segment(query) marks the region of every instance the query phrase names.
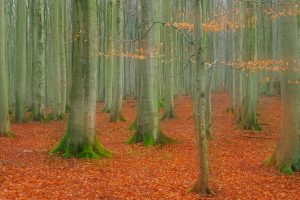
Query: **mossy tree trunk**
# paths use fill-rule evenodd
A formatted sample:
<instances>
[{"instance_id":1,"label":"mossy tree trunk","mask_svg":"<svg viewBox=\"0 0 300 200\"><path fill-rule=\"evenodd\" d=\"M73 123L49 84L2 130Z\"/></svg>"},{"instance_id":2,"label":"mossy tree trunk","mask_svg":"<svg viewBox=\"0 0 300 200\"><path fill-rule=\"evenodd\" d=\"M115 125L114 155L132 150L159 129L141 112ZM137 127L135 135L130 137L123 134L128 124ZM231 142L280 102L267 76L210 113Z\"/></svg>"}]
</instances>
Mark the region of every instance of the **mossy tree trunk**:
<instances>
[{"instance_id":1,"label":"mossy tree trunk","mask_svg":"<svg viewBox=\"0 0 300 200\"><path fill-rule=\"evenodd\" d=\"M198 149L198 161L199 159L198 168L198 177L196 183L192 189L192 192L198 193L200 194L209 195L213 193L210 189L208 184L209 178L209 168L208 151L208 147L206 135L205 115L206 101L206 83L204 59L203 51L201 42L202 32L202 20L201 13L200 0L195 0L194 13L195 22L194 23L194 42L195 40L194 49L194 53L196 61L196 65L195 74L196 72L195 81L195 95L194 99L195 103L195 136L196 142Z\"/></svg>"},{"instance_id":2,"label":"mossy tree trunk","mask_svg":"<svg viewBox=\"0 0 300 200\"><path fill-rule=\"evenodd\" d=\"M172 141L171 139L164 135L159 126L159 116L158 93L158 69L157 60L155 57L155 45L158 45L158 38L155 37L155 34L158 29L155 25L144 38L140 42L140 48L145 49L145 59L140 61L139 70L139 78L138 105L137 124L136 131L133 135L129 140L128 143L137 143L142 142L146 146L152 146L155 144L161 144L168 143ZM154 1L142 0L141 8L142 7L141 11L143 19L150 19L156 16ZM142 25L141 23L142 30L141 32L143 33L147 31L151 25L151 22L147 20L142 20Z\"/></svg>"},{"instance_id":3,"label":"mossy tree trunk","mask_svg":"<svg viewBox=\"0 0 300 200\"><path fill-rule=\"evenodd\" d=\"M96 102L97 80L98 50L99 40L95 35L98 35L98 27L94 25L97 24L97 0L74 0L72 5L73 23L73 56L71 102L69 121L66 132L60 143L53 151L53 153L62 153L66 157L73 157L94 158L107 157L111 155L109 151L103 148L99 141L95 127Z\"/></svg>"},{"instance_id":4,"label":"mossy tree trunk","mask_svg":"<svg viewBox=\"0 0 300 200\"><path fill-rule=\"evenodd\" d=\"M297 31L297 16L291 16L283 16L278 19L279 43L278 54L278 58L288 64L287 69L282 72L281 87L281 107L282 111L281 128L281 132L280 139L275 151L268 164L273 164L280 170L285 173L291 173L300 169L300 132L299 128L300 106L300 88L298 84L300 76L299 69L298 44L299 41ZM293 0L278 0L278 6L279 10L285 9L293 11L298 10Z\"/></svg>"},{"instance_id":5,"label":"mossy tree trunk","mask_svg":"<svg viewBox=\"0 0 300 200\"><path fill-rule=\"evenodd\" d=\"M27 1L25 0L18 0L17 3L17 7L16 36L16 80L16 102L15 117L14 121L18 123L22 123L24 122L26 117L25 114L25 106L26 86L26 72L27 68L26 61L26 35L27 33L26 28L27 20L26 22L27 16L26 18L27 6Z\"/></svg>"},{"instance_id":6,"label":"mossy tree trunk","mask_svg":"<svg viewBox=\"0 0 300 200\"><path fill-rule=\"evenodd\" d=\"M35 82L34 86L35 86L34 92L35 90L34 97L33 116L34 120L41 121L44 117L45 107L46 85L45 80L46 82L45 75L45 70L46 62L45 64L46 49L46 45L45 47L46 41L46 33L45 28L46 30L45 21L45 0L37 0L35 6L34 12L35 14L34 20L35 28L35 32L34 37L36 40L35 51L35 55L34 57L35 61L34 74Z\"/></svg>"},{"instance_id":7,"label":"mossy tree trunk","mask_svg":"<svg viewBox=\"0 0 300 200\"><path fill-rule=\"evenodd\" d=\"M8 71L7 73L6 56L6 39L5 16L5 5L4 0L0 0L0 31L1 29L0 38L0 92L1 96L0 101L0 136L11 136L10 125L9 111L8 88L8 81L7 77Z\"/></svg>"}]
</instances>

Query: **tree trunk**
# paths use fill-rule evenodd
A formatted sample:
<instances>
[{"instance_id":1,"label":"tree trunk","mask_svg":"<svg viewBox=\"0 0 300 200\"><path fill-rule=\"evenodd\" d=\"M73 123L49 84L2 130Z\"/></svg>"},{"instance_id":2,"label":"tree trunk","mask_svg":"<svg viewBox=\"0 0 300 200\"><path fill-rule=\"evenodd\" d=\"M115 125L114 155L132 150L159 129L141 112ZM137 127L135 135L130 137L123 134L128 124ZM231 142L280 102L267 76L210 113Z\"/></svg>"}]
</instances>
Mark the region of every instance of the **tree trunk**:
<instances>
[{"instance_id":1,"label":"tree trunk","mask_svg":"<svg viewBox=\"0 0 300 200\"><path fill-rule=\"evenodd\" d=\"M57 120L62 119L63 115L61 107L62 107L62 92L61 75L62 77L61 70L61 64L60 45L60 39L59 20L60 22L59 15L60 11L59 9L59 5L61 0L53 0L52 15L51 19L52 49L52 72L53 104L53 112L52 116L54 120Z\"/></svg>"},{"instance_id":2,"label":"tree trunk","mask_svg":"<svg viewBox=\"0 0 300 200\"><path fill-rule=\"evenodd\" d=\"M142 142L146 146L152 146L155 144L163 144L168 143L172 141L171 139L164 135L159 126L159 117L158 94L158 71L157 60L155 57L153 50L158 43L158 38L155 37L155 32L158 31L157 26L154 26L149 32L143 39L140 43L140 48L145 49L145 59L140 61L140 73L139 83L138 102L137 127L135 132L128 142L129 144ZM156 16L154 1L142 0L142 18L147 19ZM148 30L151 25L151 22L142 19L142 33Z\"/></svg>"},{"instance_id":3,"label":"tree trunk","mask_svg":"<svg viewBox=\"0 0 300 200\"><path fill-rule=\"evenodd\" d=\"M59 60L60 66L60 75L61 99L60 112L62 116L64 115L66 111L67 93L67 77L66 58L66 50L65 46L67 46L65 35L66 30L65 23L65 19L66 1L62 1L60 0L59 3L59 46L60 62Z\"/></svg>"},{"instance_id":4,"label":"tree trunk","mask_svg":"<svg viewBox=\"0 0 300 200\"><path fill-rule=\"evenodd\" d=\"M8 94L8 85L6 59L6 34L5 29L6 31L5 24L5 7L4 0L0 0L0 28L1 32L0 37L0 92L1 96L0 101L0 136L12 136L12 132L10 130L10 119L9 115Z\"/></svg>"},{"instance_id":5,"label":"tree trunk","mask_svg":"<svg viewBox=\"0 0 300 200\"><path fill-rule=\"evenodd\" d=\"M118 54L112 56L111 67L113 73L112 100L110 119L111 122L121 121L125 121L125 120L122 114L123 91L123 87L124 65L124 59L122 55L123 51L123 43L114 40L113 42L112 40L112 49L116 52L118 52ZM113 1L112 8L112 35L114 39L124 40L123 39L123 10L122 1Z\"/></svg>"},{"instance_id":6,"label":"tree trunk","mask_svg":"<svg viewBox=\"0 0 300 200\"><path fill-rule=\"evenodd\" d=\"M26 117L25 114L25 107L26 85L26 31L27 33L26 28L27 20L26 22L27 1L25 0L18 0L17 3L17 21L16 28L17 32L16 43L16 68L17 68L16 72L17 76L16 81L16 103L15 118L15 122L19 123L23 123L24 122Z\"/></svg>"},{"instance_id":7,"label":"tree trunk","mask_svg":"<svg viewBox=\"0 0 300 200\"><path fill-rule=\"evenodd\" d=\"M105 19L106 27L106 35L105 54L106 52L105 59L105 103L103 111L108 113L111 111L112 97L112 75L111 60L112 52L113 50L111 46L112 41L111 32L112 26L111 28L112 20L112 1L110 0L106 0L106 5L107 5L105 13L106 15L106 21Z\"/></svg>"},{"instance_id":8,"label":"tree trunk","mask_svg":"<svg viewBox=\"0 0 300 200\"><path fill-rule=\"evenodd\" d=\"M198 149L198 161L199 159L198 168L198 177L196 183L192 189L192 192L198 193L200 194L209 195L213 193L210 189L208 185L209 177L209 168L208 151L208 147L206 135L205 115L206 99L206 92L205 81L206 83L205 74L205 69L203 52L201 43L202 31L202 24L201 13L200 0L195 0L195 8L194 6L195 11L194 18L195 16L194 29L194 42L195 40L194 48L194 52L196 60L196 78L195 83L196 91L194 100L195 102L195 125L196 123L195 136L196 142Z\"/></svg>"},{"instance_id":9,"label":"tree trunk","mask_svg":"<svg viewBox=\"0 0 300 200\"><path fill-rule=\"evenodd\" d=\"M281 89L282 93L281 100L282 117L281 122L281 134L279 142L275 151L268 164L273 164L281 171L289 174L300 169L300 131L298 126L300 114L300 88L298 84L300 76L299 67L298 47L297 45L299 41L297 31L297 17L293 15L293 16L288 15L286 16L281 16L279 19L278 29L279 33L279 44L278 55L280 60L287 64L287 69L282 72L282 77L281 81L282 85ZM279 10L285 9L293 11L297 10L293 0L278 0L278 6Z\"/></svg>"},{"instance_id":10,"label":"tree trunk","mask_svg":"<svg viewBox=\"0 0 300 200\"><path fill-rule=\"evenodd\" d=\"M44 118L45 106L45 94L46 90L45 75L45 61L46 51L45 42L46 42L45 38L46 34L45 29L45 1L43 0L37 0L35 6L35 12L34 10L35 15L34 19L35 29L35 40L36 38L35 52L36 52L34 57L35 61L34 74L35 82L34 84L35 88L34 99L33 116L34 120L40 121Z\"/></svg>"},{"instance_id":11,"label":"tree trunk","mask_svg":"<svg viewBox=\"0 0 300 200\"><path fill-rule=\"evenodd\" d=\"M94 158L107 157L111 155L109 151L103 148L99 141L95 127L96 102L97 80L98 50L99 40L95 35L98 35L98 27L95 26L97 18L97 11L96 0L74 0L72 12L73 16L73 57L72 80L71 101L70 114L68 122L67 131L60 143L53 151L53 153L61 152L66 157L71 157Z\"/></svg>"},{"instance_id":12,"label":"tree trunk","mask_svg":"<svg viewBox=\"0 0 300 200\"><path fill-rule=\"evenodd\" d=\"M257 73L256 69L252 70L248 69L245 76L246 82L245 110L244 110L241 123L241 127L246 130L253 130L257 131L261 130L260 126L257 120L256 111L258 98L257 83ZM245 27L243 29L243 45L242 49L243 55L243 59L247 62L252 61L252 62L256 60L256 50L255 43L256 39L255 35L256 31L255 1L251 2L242 2L242 9L244 9L243 18L243 23L245 23Z\"/></svg>"},{"instance_id":13,"label":"tree trunk","mask_svg":"<svg viewBox=\"0 0 300 200\"><path fill-rule=\"evenodd\" d=\"M165 27L164 41L165 43L165 96L165 102L163 119L169 118L173 118L175 117L174 104L173 100L174 96L174 67L175 63L174 50L174 35L175 35L172 29L172 27ZM173 0L166 2L163 3L164 9L164 20L167 22L172 23L172 13L170 7L174 6L173 5Z\"/></svg>"}]
</instances>

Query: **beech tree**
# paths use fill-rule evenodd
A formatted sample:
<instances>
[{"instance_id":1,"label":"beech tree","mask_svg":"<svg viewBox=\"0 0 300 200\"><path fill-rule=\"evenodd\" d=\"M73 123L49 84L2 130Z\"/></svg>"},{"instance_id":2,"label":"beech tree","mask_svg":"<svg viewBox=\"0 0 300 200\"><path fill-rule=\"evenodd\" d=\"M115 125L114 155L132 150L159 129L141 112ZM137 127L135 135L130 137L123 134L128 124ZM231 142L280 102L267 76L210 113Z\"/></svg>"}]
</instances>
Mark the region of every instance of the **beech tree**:
<instances>
[{"instance_id":1,"label":"beech tree","mask_svg":"<svg viewBox=\"0 0 300 200\"><path fill-rule=\"evenodd\" d=\"M123 79L124 77L124 58L118 55L112 55L111 60L111 68L113 75L112 98L112 102L110 116L110 121L123 121L125 120L122 114L123 91L124 83ZM112 45L111 49L115 50L117 52L123 52L123 43L121 42L123 38L123 1L121 0L113 0L112 5L112 36L114 40L112 41ZM118 40L120 41L115 41Z\"/></svg>"},{"instance_id":2,"label":"beech tree","mask_svg":"<svg viewBox=\"0 0 300 200\"><path fill-rule=\"evenodd\" d=\"M282 112L281 125L281 133L279 142L272 156L267 161L266 159L268 165L274 165L283 172L290 174L300 169L300 142L299 140L300 132L298 127L300 110L300 88L297 83L300 77L300 66L298 52L298 42L294 42L299 40L297 26L297 16L286 15L279 18L278 30L279 38L278 55L280 60L287 64L287 69L282 72L281 85L281 108ZM285 9L293 11L298 10L293 0L279 0L277 5L279 10Z\"/></svg>"},{"instance_id":3,"label":"beech tree","mask_svg":"<svg viewBox=\"0 0 300 200\"><path fill-rule=\"evenodd\" d=\"M112 97L112 80L113 82L112 73L112 67L111 62L112 60L110 56L107 55L112 54L112 39L111 35L112 21L112 1L110 0L106 0L105 19L105 28L106 26L105 33L106 38L105 43L105 53L106 55L104 59L105 59L105 70L104 68L105 74L105 105L103 111L105 112L109 112L111 111Z\"/></svg>"},{"instance_id":4,"label":"beech tree","mask_svg":"<svg viewBox=\"0 0 300 200\"><path fill-rule=\"evenodd\" d=\"M10 129L9 104L8 99L8 81L7 76L8 74L6 62L6 42L5 38L6 34L5 21L5 7L4 0L0 0L0 27L1 31L0 38L0 92L1 96L0 101L0 136L12 136L12 133Z\"/></svg>"},{"instance_id":5,"label":"beech tree","mask_svg":"<svg viewBox=\"0 0 300 200\"><path fill-rule=\"evenodd\" d=\"M26 19L27 13L26 15L27 9L27 0L18 0L17 2L17 6L16 37L16 69L17 67L16 74L17 77L16 82L16 99L15 118L15 122L19 123L23 123L24 122L26 117L25 113L26 109L25 107L26 87L26 74L27 68L26 63L26 37L27 33L26 28L26 23L27 25Z\"/></svg>"},{"instance_id":6,"label":"beech tree","mask_svg":"<svg viewBox=\"0 0 300 200\"><path fill-rule=\"evenodd\" d=\"M158 42L158 38L155 37L155 31L157 31L157 27L151 26L151 22L147 20L141 20L141 32L144 33L148 31L148 34L144 35L143 39L140 42L140 48L146 50L146 58L141 60L139 66L139 85L138 98L137 113L136 130L133 135L129 140L128 143L132 144L142 142L146 146L151 146L155 144L161 144L170 143L172 140L165 135L163 133L159 126L159 117L158 94L158 64L154 54L154 49ZM141 2L141 11L143 19L151 19L156 17L156 12L154 2L155 1L143 0ZM151 31L148 27L152 27Z\"/></svg>"},{"instance_id":7,"label":"beech tree","mask_svg":"<svg viewBox=\"0 0 300 200\"><path fill-rule=\"evenodd\" d=\"M34 76L35 84L34 82L35 90L34 97L33 116L34 120L43 120L45 112L46 84L45 69L46 65L45 61L46 53L46 40L45 11L45 1L43 0L36 1L34 13L35 14L34 21L35 29L34 36L36 44L35 47L35 53L34 60L35 58L34 67Z\"/></svg>"},{"instance_id":8,"label":"beech tree","mask_svg":"<svg viewBox=\"0 0 300 200\"><path fill-rule=\"evenodd\" d=\"M246 92L244 100L245 101L244 110L241 123L241 128L249 130L261 130L260 126L257 120L257 112L256 114L258 91L258 86L257 71L249 69L244 76L245 80ZM256 55L256 35L255 37L256 31L255 10L256 6L254 1L250 1L246 2L242 2L243 18L243 23L246 25L243 29L242 36L243 40L242 47L242 54L244 61L248 62L251 61L255 61L257 56Z\"/></svg>"},{"instance_id":9,"label":"beech tree","mask_svg":"<svg viewBox=\"0 0 300 200\"><path fill-rule=\"evenodd\" d=\"M174 53L175 49L174 44L174 35L175 35L173 30L172 27L165 27L164 30L164 38L165 50L164 54L165 66L164 65L165 71L165 98L164 96L165 102L163 119L168 118L173 118L175 117L174 104L173 100L174 96L174 70L175 60ZM168 0L163 4L163 7L164 21L168 22L172 22L173 17L172 16L172 11L169 7L173 7L173 0L170 1Z\"/></svg>"},{"instance_id":10,"label":"beech tree","mask_svg":"<svg viewBox=\"0 0 300 200\"><path fill-rule=\"evenodd\" d=\"M192 192L208 195L213 194L212 190L210 189L208 184L209 178L209 170L208 151L208 147L206 133L206 119L205 121L206 98L207 92L206 87L205 66L204 61L203 48L201 43L202 29L202 12L200 2L200 0L195 0L194 13L194 42L194 52L196 63L196 76L195 83L196 91L194 100L195 102L195 138L198 150L198 161L199 159L198 168L198 177L196 183L192 189Z\"/></svg>"},{"instance_id":11,"label":"beech tree","mask_svg":"<svg viewBox=\"0 0 300 200\"><path fill-rule=\"evenodd\" d=\"M61 83L61 78L62 74L61 71L62 65L61 60L60 41L61 43L60 36L60 31L59 27L60 19L59 20L60 12L60 0L53 0L52 5L51 21L52 49L52 70L51 68L52 74L52 78L53 84L52 82L53 103L53 111L52 116L54 120L62 119L64 113L62 113L62 93L61 93L63 85Z\"/></svg>"},{"instance_id":12,"label":"beech tree","mask_svg":"<svg viewBox=\"0 0 300 200\"><path fill-rule=\"evenodd\" d=\"M63 157L72 157L93 158L108 157L112 154L100 144L95 127L96 101L97 81L98 47L98 37L94 36L98 34L97 19L97 0L73 0L72 5L73 39L72 82L70 115L69 116L67 130L60 143L52 152L55 153L63 153Z\"/></svg>"}]
</instances>

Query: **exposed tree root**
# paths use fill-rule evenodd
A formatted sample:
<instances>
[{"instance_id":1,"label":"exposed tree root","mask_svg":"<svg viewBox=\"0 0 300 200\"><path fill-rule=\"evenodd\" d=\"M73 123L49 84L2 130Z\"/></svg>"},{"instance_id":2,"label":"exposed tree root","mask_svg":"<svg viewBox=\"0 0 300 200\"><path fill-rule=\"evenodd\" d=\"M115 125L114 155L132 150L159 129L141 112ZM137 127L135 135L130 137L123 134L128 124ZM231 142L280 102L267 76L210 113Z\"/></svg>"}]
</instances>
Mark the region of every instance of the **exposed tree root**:
<instances>
[{"instance_id":1,"label":"exposed tree root","mask_svg":"<svg viewBox=\"0 0 300 200\"><path fill-rule=\"evenodd\" d=\"M203 195L206 196L212 196L216 194L208 187L203 187L197 182L192 188L189 192L190 192Z\"/></svg>"},{"instance_id":2,"label":"exposed tree root","mask_svg":"<svg viewBox=\"0 0 300 200\"><path fill-rule=\"evenodd\" d=\"M0 137L6 137L10 138L14 137L14 133L12 131L9 131L5 132L0 132Z\"/></svg>"},{"instance_id":3,"label":"exposed tree root","mask_svg":"<svg viewBox=\"0 0 300 200\"><path fill-rule=\"evenodd\" d=\"M111 108L109 108L106 106L105 106L102 111L102 112L106 113L110 113L111 112Z\"/></svg>"},{"instance_id":4,"label":"exposed tree root","mask_svg":"<svg viewBox=\"0 0 300 200\"><path fill-rule=\"evenodd\" d=\"M109 122L126 122L126 120L121 113L116 114L118 115L111 115L109 120L111 121Z\"/></svg>"},{"instance_id":5,"label":"exposed tree root","mask_svg":"<svg viewBox=\"0 0 300 200\"><path fill-rule=\"evenodd\" d=\"M50 114L45 118L44 119L45 122L54 121L60 121L64 119L64 114L59 114L61 115L56 116L52 113L53 114Z\"/></svg>"},{"instance_id":6,"label":"exposed tree root","mask_svg":"<svg viewBox=\"0 0 300 200\"><path fill-rule=\"evenodd\" d=\"M94 143L95 144L88 144L77 142L73 140L71 135L67 133L65 135L57 147L50 152L52 154L62 153L62 156L66 158L74 157L83 158L90 158L94 159L105 158L109 157L113 154L109 150L105 149L100 143L97 136L95 136Z\"/></svg>"},{"instance_id":7,"label":"exposed tree root","mask_svg":"<svg viewBox=\"0 0 300 200\"><path fill-rule=\"evenodd\" d=\"M129 126L129 130L136 130L137 126L137 120L136 120Z\"/></svg>"},{"instance_id":8,"label":"exposed tree root","mask_svg":"<svg viewBox=\"0 0 300 200\"><path fill-rule=\"evenodd\" d=\"M150 147L157 144L167 144L174 143L177 141L173 139L172 139L167 136L160 130L156 139L154 138L153 134L149 133L144 133L144 134L137 131L135 131L135 132L132 136L127 142L129 144L143 143L145 147Z\"/></svg>"},{"instance_id":9,"label":"exposed tree root","mask_svg":"<svg viewBox=\"0 0 300 200\"><path fill-rule=\"evenodd\" d=\"M243 120L242 122L241 120L240 126L243 130L247 130L258 131L262 131L262 130L258 122L256 121L258 120Z\"/></svg>"},{"instance_id":10,"label":"exposed tree root","mask_svg":"<svg viewBox=\"0 0 300 200\"><path fill-rule=\"evenodd\" d=\"M269 167L273 166L277 169L284 174L288 175L292 175L295 172L300 170L300 160L297 161L293 163L287 163L279 162L276 158L276 154L273 154L272 156L265 159L263 164L265 165L263 166Z\"/></svg>"},{"instance_id":11,"label":"exposed tree root","mask_svg":"<svg viewBox=\"0 0 300 200\"><path fill-rule=\"evenodd\" d=\"M172 119L176 117L175 113L173 109L170 110L165 112L161 119L162 120L168 119Z\"/></svg>"}]
</instances>

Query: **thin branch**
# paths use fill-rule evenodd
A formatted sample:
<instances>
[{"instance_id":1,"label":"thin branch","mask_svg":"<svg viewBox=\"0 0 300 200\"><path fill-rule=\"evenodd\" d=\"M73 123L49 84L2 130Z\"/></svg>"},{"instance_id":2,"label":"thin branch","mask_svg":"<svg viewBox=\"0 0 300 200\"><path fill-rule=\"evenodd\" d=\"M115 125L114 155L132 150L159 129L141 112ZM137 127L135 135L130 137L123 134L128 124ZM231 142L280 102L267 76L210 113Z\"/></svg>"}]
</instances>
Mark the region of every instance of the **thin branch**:
<instances>
[{"instance_id":1,"label":"thin branch","mask_svg":"<svg viewBox=\"0 0 300 200\"><path fill-rule=\"evenodd\" d=\"M218 60L215 60L213 63L209 64L209 66L205 69L210 69L211 68L216 64Z\"/></svg>"},{"instance_id":2,"label":"thin branch","mask_svg":"<svg viewBox=\"0 0 300 200\"><path fill-rule=\"evenodd\" d=\"M191 59L196 55L192 54L189 58L187 62L185 67L177 74L177 76L181 75L184 70L188 67L191 62Z\"/></svg>"},{"instance_id":3,"label":"thin branch","mask_svg":"<svg viewBox=\"0 0 300 200\"><path fill-rule=\"evenodd\" d=\"M177 27L171 24L170 25L169 23L170 27L174 28L180 32L181 33L182 33L185 39L189 44L194 45L194 41L190 40L186 34L183 32L185 31L183 31ZM154 21L154 23L161 24L165 26L166 26L167 23L166 22Z\"/></svg>"}]
</instances>

